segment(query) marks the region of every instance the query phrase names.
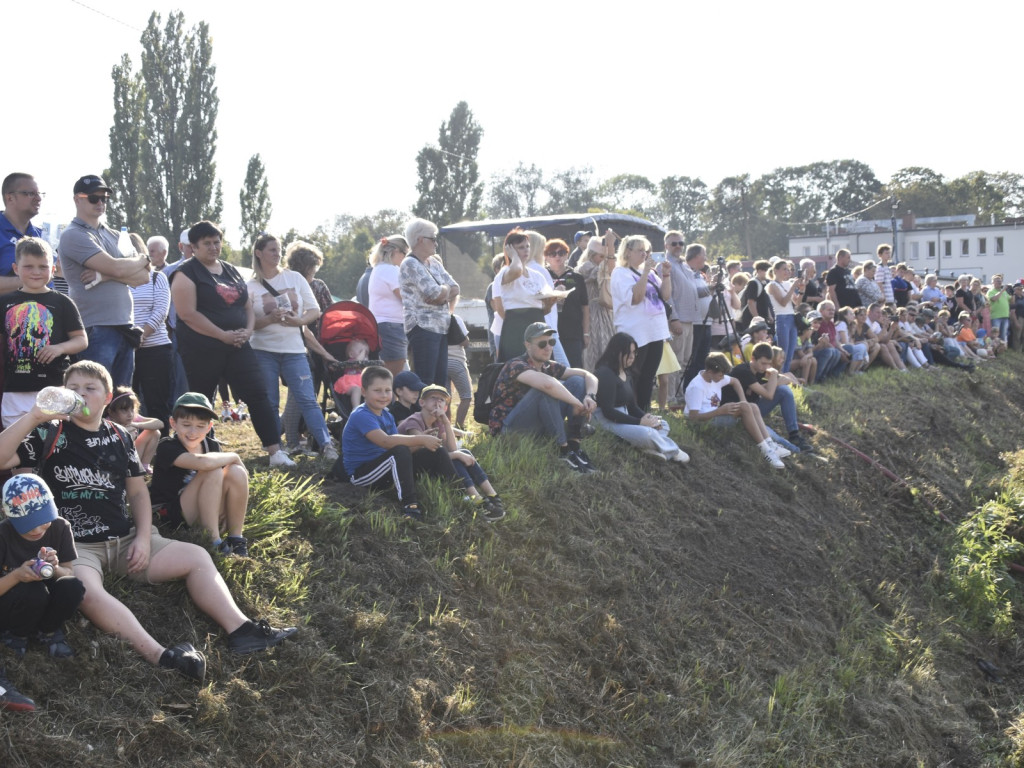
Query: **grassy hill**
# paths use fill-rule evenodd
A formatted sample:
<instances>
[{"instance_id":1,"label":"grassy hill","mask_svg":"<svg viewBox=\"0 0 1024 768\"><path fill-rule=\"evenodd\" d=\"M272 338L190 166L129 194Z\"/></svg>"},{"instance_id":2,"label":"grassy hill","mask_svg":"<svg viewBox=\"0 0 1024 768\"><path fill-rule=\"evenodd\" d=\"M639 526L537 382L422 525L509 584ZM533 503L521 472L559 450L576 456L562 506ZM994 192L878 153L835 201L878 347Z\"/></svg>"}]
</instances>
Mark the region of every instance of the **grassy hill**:
<instances>
[{"instance_id":1,"label":"grassy hill","mask_svg":"<svg viewBox=\"0 0 1024 768\"><path fill-rule=\"evenodd\" d=\"M32 715L0 713L0 765L189 766L617 767L622 766L1015 766L1024 754L1017 588L1004 563L1017 557L1024 492L1024 456L1019 452L1024 396L1024 360L1017 356L984 365L976 374L879 372L805 393L801 416L885 465L905 482L896 482L823 434L815 438L823 459L787 460L788 472L771 471L740 432L698 431L679 419L672 432L693 458L686 468L655 461L602 434L587 445L602 474L578 477L556 461L549 446L527 440L478 440L475 450L512 512L495 526L477 520L439 487L427 491L431 522L413 525L397 518L395 501L321 479L311 458L292 475L264 472L265 460L254 458L251 560L218 563L245 611L303 627L297 640L263 655L239 658L227 653L222 632L193 608L180 585L140 589L113 585L162 643L192 641L210 656L205 687L149 667L119 642L78 621L68 631L78 657L59 664L34 651L19 663L3 652L11 676L41 707ZM220 435L255 457L250 429L225 427ZM976 665L981 658L1002 669L1000 684L988 679Z\"/></svg>"}]
</instances>

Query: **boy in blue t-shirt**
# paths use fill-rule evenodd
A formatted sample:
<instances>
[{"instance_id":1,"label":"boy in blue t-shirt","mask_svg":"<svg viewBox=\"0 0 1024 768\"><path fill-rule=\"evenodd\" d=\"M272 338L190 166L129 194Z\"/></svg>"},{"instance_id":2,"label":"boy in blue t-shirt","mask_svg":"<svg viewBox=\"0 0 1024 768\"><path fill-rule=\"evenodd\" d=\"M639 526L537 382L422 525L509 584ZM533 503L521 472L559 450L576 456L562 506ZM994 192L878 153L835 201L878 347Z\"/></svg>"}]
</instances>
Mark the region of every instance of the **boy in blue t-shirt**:
<instances>
[{"instance_id":1,"label":"boy in blue t-shirt","mask_svg":"<svg viewBox=\"0 0 1024 768\"><path fill-rule=\"evenodd\" d=\"M382 366L369 366L362 372L361 389L364 402L354 409L345 425L342 437L342 466L335 465L334 474L348 479L352 484L382 490L394 486L406 517L423 521L425 513L417 497L413 474L422 471L455 482L458 478L447 452L437 450L444 444L440 437L432 435L400 435L388 407L392 400L392 373ZM428 450L411 452L417 446Z\"/></svg>"}]
</instances>

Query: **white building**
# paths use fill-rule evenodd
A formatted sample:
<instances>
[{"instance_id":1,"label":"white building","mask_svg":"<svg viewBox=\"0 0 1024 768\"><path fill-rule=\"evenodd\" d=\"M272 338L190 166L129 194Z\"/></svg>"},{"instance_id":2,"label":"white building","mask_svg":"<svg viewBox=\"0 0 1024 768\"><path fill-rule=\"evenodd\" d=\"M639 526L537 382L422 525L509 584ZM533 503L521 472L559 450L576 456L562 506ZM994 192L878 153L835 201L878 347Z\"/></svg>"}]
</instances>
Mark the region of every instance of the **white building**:
<instances>
[{"instance_id":1,"label":"white building","mask_svg":"<svg viewBox=\"0 0 1024 768\"><path fill-rule=\"evenodd\" d=\"M904 262L918 274L936 273L944 280L952 279L961 274L972 274L988 284L993 274L1002 273L1008 283L1024 278L1024 220L1001 224L976 225L974 215L950 217L916 218L911 214L897 222L896 251L892 264ZM877 245L893 242L890 220L840 223L839 230L831 229L828 234L792 237L789 241L789 256L794 262L809 257L818 262L819 270L833 266L835 253L842 248L850 249L855 263L875 258Z\"/></svg>"}]
</instances>

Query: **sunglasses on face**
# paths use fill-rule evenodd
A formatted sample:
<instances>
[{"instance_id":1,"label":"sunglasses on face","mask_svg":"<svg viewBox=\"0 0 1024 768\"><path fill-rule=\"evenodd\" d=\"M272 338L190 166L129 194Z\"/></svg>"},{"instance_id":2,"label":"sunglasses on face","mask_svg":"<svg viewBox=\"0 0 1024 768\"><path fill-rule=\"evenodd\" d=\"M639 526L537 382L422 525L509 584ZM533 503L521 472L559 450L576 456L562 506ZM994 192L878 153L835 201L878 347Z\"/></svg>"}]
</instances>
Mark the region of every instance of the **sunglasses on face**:
<instances>
[{"instance_id":1,"label":"sunglasses on face","mask_svg":"<svg viewBox=\"0 0 1024 768\"><path fill-rule=\"evenodd\" d=\"M685 244L681 241L672 241L667 244L671 247L677 247L682 246Z\"/></svg>"},{"instance_id":2,"label":"sunglasses on face","mask_svg":"<svg viewBox=\"0 0 1024 768\"><path fill-rule=\"evenodd\" d=\"M100 202L108 202L112 199L112 195L106 194L80 194L79 197L86 198L90 204L96 204Z\"/></svg>"},{"instance_id":3,"label":"sunglasses on face","mask_svg":"<svg viewBox=\"0 0 1024 768\"><path fill-rule=\"evenodd\" d=\"M534 342L537 347L541 349L545 349L549 346L554 347L555 343L554 339L546 339L536 342Z\"/></svg>"}]
</instances>

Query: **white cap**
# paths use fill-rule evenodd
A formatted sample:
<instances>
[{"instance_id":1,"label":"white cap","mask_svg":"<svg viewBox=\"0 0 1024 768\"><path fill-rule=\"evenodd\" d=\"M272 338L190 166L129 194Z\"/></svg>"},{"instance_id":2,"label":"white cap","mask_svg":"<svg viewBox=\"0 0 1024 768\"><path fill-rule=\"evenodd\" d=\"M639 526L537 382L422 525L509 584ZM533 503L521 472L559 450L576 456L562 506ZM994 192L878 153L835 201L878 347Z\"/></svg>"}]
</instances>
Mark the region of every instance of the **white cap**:
<instances>
[{"instance_id":1,"label":"white cap","mask_svg":"<svg viewBox=\"0 0 1024 768\"><path fill-rule=\"evenodd\" d=\"M191 244L188 236L189 232L189 229L186 229L181 232L179 239L179 244L187 245Z\"/></svg>"}]
</instances>

